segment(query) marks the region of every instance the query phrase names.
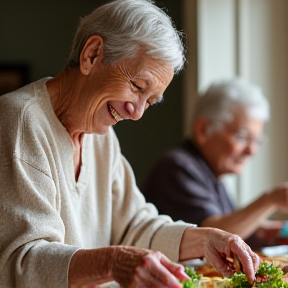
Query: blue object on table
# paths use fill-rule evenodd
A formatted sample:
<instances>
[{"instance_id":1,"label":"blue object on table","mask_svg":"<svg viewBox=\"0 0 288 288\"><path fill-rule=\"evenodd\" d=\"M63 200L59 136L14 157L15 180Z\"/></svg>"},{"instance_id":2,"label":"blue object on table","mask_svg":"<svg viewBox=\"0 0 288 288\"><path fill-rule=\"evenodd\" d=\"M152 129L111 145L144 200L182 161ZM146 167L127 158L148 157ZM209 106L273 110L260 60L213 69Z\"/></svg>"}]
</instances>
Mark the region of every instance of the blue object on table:
<instances>
[{"instance_id":1,"label":"blue object on table","mask_svg":"<svg viewBox=\"0 0 288 288\"><path fill-rule=\"evenodd\" d=\"M280 231L279 236L282 238L288 238L288 222L287 220Z\"/></svg>"}]
</instances>

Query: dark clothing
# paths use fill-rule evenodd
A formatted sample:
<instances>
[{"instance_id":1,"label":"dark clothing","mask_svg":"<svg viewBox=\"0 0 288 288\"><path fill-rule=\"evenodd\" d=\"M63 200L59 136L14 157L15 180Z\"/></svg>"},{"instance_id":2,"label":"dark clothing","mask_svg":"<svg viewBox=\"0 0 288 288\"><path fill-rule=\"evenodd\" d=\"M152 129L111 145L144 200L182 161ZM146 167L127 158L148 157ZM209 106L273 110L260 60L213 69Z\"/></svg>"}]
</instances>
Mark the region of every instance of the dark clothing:
<instances>
[{"instance_id":1,"label":"dark clothing","mask_svg":"<svg viewBox=\"0 0 288 288\"><path fill-rule=\"evenodd\" d=\"M164 153L159 159L149 173L142 185L141 189L147 201L155 204L158 209L160 214L170 215L175 220L181 220L201 226L201 222L207 218L214 215L226 215L235 211L235 208L229 199L227 192L222 182L218 180L193 143L187 139L178 146ZM254 249L259 249L260 247L267 246L266 240L258 237L256 230L250 237L244 240Z\"/></svg>"},{"instance_id":2,"label":"dark clothing","mask_svg":"<svg viewBox=\"0 0 288 288\"><path fill-rule=\"evenodd\" d=\"M197 150L193 143L189 140L186 140L175 148L172 149L163 154L152 169L141 187L142 191L145 196L147 201L155 204L158 209L160 214L169 214L175 221L179 220L200 225L203 220L213 215L222 215L229 214L235 210L228 196L224 185L220 182Z\"/></svg>"}]
</instances>

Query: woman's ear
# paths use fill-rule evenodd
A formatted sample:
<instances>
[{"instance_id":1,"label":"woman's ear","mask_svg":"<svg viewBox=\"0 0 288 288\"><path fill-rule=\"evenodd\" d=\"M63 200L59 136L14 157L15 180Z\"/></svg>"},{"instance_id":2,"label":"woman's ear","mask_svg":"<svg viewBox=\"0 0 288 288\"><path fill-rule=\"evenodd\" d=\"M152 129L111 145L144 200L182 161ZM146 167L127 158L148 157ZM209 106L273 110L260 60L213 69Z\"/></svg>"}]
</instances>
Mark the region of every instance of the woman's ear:
<instances>
[{"instance_id":1,"label":"woman's ear","mask_svg":"<svg viewBox=\"0 0 288 288\"><path fill-rule=\"evenodd\" d=\"M207 119L202 116L199 116L195 119L193 127L194 133L194 138L196 142L200 144L204 144L206 141L208 137L208 129L209 123Z\"/></svg>"},{"instance_id":2,"label":"woman's ear","mask_svg":"<svg viewBox=\"0 0 288 288\"><path fill-rule=\"evenodd\" d=\"M94 36L89 37L84 46L81 52L80 57L80 68L81 72L85 75L89 75L90 74L93 67L96 63L100 63L103 57L103 38L97 35L92 35Z\"/></svg>"}]
</instances>

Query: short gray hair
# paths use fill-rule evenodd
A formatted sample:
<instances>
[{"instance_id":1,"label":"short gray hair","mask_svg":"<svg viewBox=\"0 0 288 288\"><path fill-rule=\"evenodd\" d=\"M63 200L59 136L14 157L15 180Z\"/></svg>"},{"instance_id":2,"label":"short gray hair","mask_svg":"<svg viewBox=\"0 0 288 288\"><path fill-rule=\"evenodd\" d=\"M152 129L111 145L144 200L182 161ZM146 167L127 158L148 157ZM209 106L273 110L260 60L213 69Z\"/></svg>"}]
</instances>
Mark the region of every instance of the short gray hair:
<instances>
[{"instance_id":1,"label":"short gray hair","mask_svg":"<svg viewBox=\"0 0 288 288\"><path fill-rule=\"evenodd\" d=\"M233 121L236 110L242 109L249 117L265 121L268 121L270 116L269 102L265 97L260 87L240 77L237 77L232 79L215 82L210 85L206 91L200 95L194 112L193 123L198 116L202 116L210 122L208 133L212 133L222 128L223 124Z\"/></svg>"},{"instance_id":2,"label":"short gray hair","mask_svg":"<svg viewBox=\"0 0 288 288\"><path fill-rule=\"evenodd\" d=\"M182 40L183 34L175 28L173 23L169 16L161 9L148 0L117 0L101 6L85 17L81 19L80 23L75 35L68 63L71 68L79 65L79 58L84 45L90 36L94 35L98 35L102 37L104 41L104 59L105 63L114 65L119 61L126 58L134 58L142 50L153 58L166 62L177 74L183 67L185 62L184 47Z\"/></svg>"}]
</instances>

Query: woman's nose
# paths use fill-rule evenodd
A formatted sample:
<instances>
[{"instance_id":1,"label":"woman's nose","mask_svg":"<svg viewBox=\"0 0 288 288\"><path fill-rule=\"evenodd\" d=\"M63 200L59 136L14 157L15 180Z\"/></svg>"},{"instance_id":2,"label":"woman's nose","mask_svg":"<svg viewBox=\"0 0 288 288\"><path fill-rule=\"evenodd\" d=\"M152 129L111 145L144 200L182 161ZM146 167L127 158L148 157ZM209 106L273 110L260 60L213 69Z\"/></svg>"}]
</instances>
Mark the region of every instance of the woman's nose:
<instances>
[{"instance_id":1,"label":"woman's nose","mask_svg":"<svg viewBox=\"0 0 288 288\"><path fill-rule=\"evenodd\" d=\"M127 102L126 105L126 109L129 113L131 118L129 119L136 121L140 119L143 115L146 109L146 102L142 101L144 102L139 103L135 103Z\"/></svg>"}]
</instances>

